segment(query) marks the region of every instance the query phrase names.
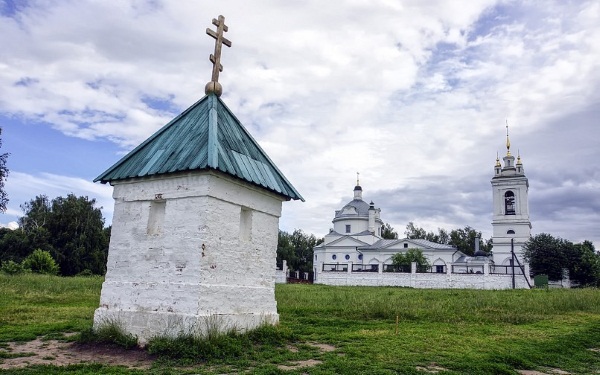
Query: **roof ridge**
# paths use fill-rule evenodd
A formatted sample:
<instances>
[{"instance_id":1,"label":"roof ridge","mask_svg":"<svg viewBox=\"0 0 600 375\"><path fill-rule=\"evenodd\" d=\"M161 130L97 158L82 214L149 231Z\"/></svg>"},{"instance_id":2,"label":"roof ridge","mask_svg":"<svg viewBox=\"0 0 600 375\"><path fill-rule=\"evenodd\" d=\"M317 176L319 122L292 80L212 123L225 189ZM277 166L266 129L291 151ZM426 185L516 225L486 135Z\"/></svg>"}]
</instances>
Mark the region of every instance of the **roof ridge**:
<instances>
[{"instance_id":1,"label":"roof ridge","mask_svg":"<svg viewBox=\"0 0 600 375\"><path fill-rule=\"evenodd\" d=\"M267 160L280 176L289 186L302 202L305 202L305 200L293 186L285 176L258 143L237 117L221 99L217 97L218 102L223 106L225 110L229 113L240 127L241 129L250 139L254 144L262 155Z\"/></svg>"},{"instance_id":2,"label":"roof ridge","mask_svg":"<svg viewBox=\"0 0 600 375\"><path fill-rule=\"evenodd\" d=\"M162 127L140 144L121 158L104 172L93 180L93 182L101 181L103 177L104 177L113 171L127 160L137 153L148 144L150 143L169 128L180 119L189 112L200 104L200 103L208 98L208 96L204 96L204 97L197 101Z\"/></svg>"},{"instance_id":3,"label":"roof ridge","mask_svg":"<svg viewBox=\"0 0 600 375\"><path fill-rule=\"evenodd\" d=\"M220 98L210 93L192 105L166 124L95 179L103 183L121 180L189 171L216 170L270 191L289 199L305 200L287 179L245 127Z\"/></svg>"}]
</instances>

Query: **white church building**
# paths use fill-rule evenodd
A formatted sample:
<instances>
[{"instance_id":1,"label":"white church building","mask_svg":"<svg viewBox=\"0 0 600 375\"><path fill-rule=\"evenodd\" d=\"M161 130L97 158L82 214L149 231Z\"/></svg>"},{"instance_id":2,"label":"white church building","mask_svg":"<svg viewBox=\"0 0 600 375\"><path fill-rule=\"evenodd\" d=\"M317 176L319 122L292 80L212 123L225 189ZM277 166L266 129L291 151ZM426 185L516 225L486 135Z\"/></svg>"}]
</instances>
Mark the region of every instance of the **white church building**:
<instances>
[{"instance_id":1,"label":"white church building","mask_svg":"<svg viewBox=\"0 0 600 375\"><path fill-rule=\"evenodd\" d=\"M519 155L516 161L510 152L510 142L507 135L507 150L503 167L497 157L492 180L493 210L493 249L490 255L478 249L478 240L474 245L474 256L468 256L450 245L436 243L421 239L382 239L381 234L382 224L381 211L373 202L367 203L363 200L363 191L358 180L353 192L353 199L334 214L333 227L324 238L324 242L314 248L314 283L334 285L388 285L427 288L474 288L489 289L526 288L530 286L528 265L523 262L522 247L529 238L531 227L528 204L528 180L525 176L522 162ZM411 268L402 270L392 265L392 256L410 249L419 249L427 259L431 267L421 268L413 264Z\"/></svg>"}]
</instances>

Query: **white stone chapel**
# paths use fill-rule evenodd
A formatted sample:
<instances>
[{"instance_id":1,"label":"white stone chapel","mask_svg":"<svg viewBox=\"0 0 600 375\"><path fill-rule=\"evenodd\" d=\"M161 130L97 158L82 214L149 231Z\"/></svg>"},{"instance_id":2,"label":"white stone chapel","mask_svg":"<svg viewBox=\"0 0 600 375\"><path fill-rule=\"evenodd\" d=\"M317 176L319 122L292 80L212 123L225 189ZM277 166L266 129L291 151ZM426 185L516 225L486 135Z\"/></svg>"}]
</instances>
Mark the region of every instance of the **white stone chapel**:
<instances>
[{"instance_id":1,"label":"white stone chapel","mask_svg":"<svg viewBox=\"0 0 600 375\"><path fill-rule=\"evenodd\" d=\"M222 89L219 83L221 44L232 45L223 35L227 29L222 16L212 20L218 31L206 30L218 41L211 59L214 65L212 81L206 85L206 95L158 131L94 180L112 184L115 203L106 277L102 287L100 306L95 312L94 327L117 322L127 333L135 334L142 345L156 335L203 334L208 329L252 329L264 323L278 323L278 315L274 292L275 263L278 233L278 222L283 201L303 199L220 98Z\"/></svg>"}]
</instances>

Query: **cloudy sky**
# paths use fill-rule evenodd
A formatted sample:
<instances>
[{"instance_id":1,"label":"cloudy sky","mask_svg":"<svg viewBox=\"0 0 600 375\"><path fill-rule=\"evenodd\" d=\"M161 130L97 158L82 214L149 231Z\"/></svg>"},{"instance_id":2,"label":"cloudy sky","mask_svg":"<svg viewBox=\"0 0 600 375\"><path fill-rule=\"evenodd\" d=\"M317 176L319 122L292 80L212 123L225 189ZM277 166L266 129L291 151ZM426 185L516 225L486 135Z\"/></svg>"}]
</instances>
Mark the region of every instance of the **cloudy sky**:
<instances>
[{"instance_id":1,"label":"cloudy sky","mask_svg":"<svg viewBox=\"0 0 600 375\"><path fill-rule=\"evenodd\" d=\"M408 221L430 230L471 226L491 237L491 180L497 152L505 155L505 124L508 120L513 153L520 152L530 184L529 197L533 234L545 232L574 241L589 239L600 245L600 3L596 1L438 1L414 0L277 1L45 0L0 0L0 126L2 130L2 152L10 152L6 187L10 200L8 211L0 216L3 226L23 215L19 205L42 193L52 198L72 193L96 199L109 225L112 219L111 186L91 183L94 178L167 122L204 95L204 84L210 80L213 40L204 33L213 18L224 14L233 46L223 50L222 98L307 201L285 203L279 228L290 231L296 228L321 236L328 232L334 212L350 200L358 171L365 198L382 209L382 218L402 234Z\"/></svg>"}]
</instances>

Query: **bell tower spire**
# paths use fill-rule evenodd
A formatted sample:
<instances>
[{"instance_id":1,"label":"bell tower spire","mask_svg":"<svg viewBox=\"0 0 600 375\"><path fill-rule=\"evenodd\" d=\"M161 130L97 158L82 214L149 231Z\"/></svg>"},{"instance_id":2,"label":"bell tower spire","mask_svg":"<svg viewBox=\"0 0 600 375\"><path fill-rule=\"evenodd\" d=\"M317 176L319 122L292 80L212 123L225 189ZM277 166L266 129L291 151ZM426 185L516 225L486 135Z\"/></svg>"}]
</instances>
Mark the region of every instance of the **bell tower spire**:
<instances>
[{"instance_id":1,"label":"bell tower spire","mask_svg":"<svg viewBox=\"0 0 600 375\"><path fill-rule=\"evenodd\" d=\"M531 235L531 225L528 204L528 190L529 184L524 172L519 150L517 159L515 164L515 158L510 151L511 147L508 130L508 124L506 124L506 156L502 157L505 165L501 165L498 152L494 169L494 175L491 181L493 192L493 219L492 223L493 229L493 252L494 262L498 265L508 265L512 257L511 249L515 254L522 262L523 257L522 248Z\"/></svg>"}]
</instances>

